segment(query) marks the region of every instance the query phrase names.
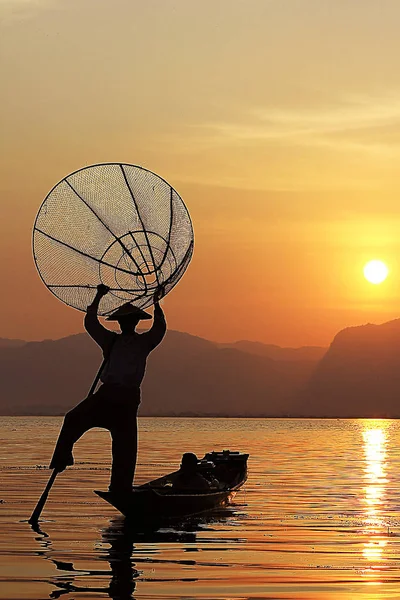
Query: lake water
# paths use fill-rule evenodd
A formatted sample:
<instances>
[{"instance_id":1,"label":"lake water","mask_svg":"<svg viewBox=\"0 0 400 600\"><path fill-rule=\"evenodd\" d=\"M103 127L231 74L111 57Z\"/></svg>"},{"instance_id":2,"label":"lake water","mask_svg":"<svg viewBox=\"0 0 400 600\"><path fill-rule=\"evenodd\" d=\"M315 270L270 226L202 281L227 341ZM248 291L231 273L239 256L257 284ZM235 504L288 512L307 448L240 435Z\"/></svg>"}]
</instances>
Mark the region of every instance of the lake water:
<instances>
[{"instance_id":1,"label":"lake water","mask_svg":"<svg viewBox=\"0 0 400 600\"><path fill-rule=\"evenodd\" d=\"M26 522L51 473L42 467L48 463L61 423L60 418L0 417L1 458L0 465L0 598L41 600L46 598L81 599L112 598L121 600L181 598L188 599L351 599L400 598L400 421L385 420L204 419L139 418L140 442L136 484L177 469L183 451L193 451L202 456L207 451L227 448L249 452L249 479L230 509L211 518L148 534L136 534L124 528L124 518L93 493L93 489L108 489L110 445L107 431L93 430L84 436L75 448L76 465L57 477L42 516L42 533L35 533Z\"/></svg>"}]
</instances>

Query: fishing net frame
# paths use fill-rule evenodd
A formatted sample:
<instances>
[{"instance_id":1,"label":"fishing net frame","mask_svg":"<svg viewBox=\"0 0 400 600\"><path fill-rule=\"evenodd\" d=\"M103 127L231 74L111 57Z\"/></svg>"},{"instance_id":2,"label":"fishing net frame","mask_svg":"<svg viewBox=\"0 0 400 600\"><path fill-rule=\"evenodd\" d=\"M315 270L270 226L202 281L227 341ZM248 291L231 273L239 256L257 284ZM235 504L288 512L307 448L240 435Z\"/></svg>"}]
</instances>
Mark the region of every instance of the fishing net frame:
<instances>
[{"instance_id":1,"label":"fishing net frame","mask_svg":"<svg viewBox=\"0 0 400 600\"><path fill-rule=\"evenodd\" d=\"M86 166L71 173L58 182L49 192L40 206L33 227L32 244L34 261L40 277L50 292L67 305L82 311L92 302L98 285L103 282L111 291L101 299L98 313L105 317L127 302L143 309L153 304L154 293L162 284L165 296L180 280L192 258L194 247L194 234L190 215L181 197L167 181L148 169L130 163L108 162Z\"/></svg>"}]
</instances>

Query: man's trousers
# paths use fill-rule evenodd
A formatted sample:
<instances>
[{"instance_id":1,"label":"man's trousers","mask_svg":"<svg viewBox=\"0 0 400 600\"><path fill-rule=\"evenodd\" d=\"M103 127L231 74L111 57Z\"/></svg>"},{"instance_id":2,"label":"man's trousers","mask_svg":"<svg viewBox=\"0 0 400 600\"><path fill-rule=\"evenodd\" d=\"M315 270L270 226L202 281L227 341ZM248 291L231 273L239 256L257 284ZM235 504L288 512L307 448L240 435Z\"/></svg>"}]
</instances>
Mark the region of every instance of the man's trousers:
<instances>
[{"instance_id":1,"label":"man's trousers","mask_svg":"<svg viewBox=\"0 0 400 600\"><path fill-rule=\"evenodd\" d=\"M61 471L74 462L72 454L73 445L85 432L94 427L104 428L110 431L112 439L112 466L110 486L109 490L117 493L131 491L136 464L137 450L137 412L140 401L140 388L132 389L117 385L103 384L96 393L88 397L66 414L51 462L50 468Z\"/></svg>"}]
</instances>

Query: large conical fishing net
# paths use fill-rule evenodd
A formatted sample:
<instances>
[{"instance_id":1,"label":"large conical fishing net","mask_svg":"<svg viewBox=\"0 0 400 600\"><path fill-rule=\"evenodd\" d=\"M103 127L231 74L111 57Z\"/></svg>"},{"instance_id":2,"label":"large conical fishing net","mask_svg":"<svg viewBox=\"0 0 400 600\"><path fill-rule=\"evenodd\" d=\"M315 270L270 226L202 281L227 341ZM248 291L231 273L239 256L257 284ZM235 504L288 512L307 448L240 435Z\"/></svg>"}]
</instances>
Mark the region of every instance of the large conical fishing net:
<instances>
[{"instance_id":1,"label":"large conical fishing net","mask_svg":"<svg viewBox=\"0 0 400 600\"><path fill-rule=\"evenodd\" d=\"M118 163L109 163L89 166L68 175L53 188L42 203L36 218L33 234L33 254L40 276L51 292L68 305L84 311L92 301L98 284L103 283L111 288L110 293L103 297L98 314L108 314L127 301L138 307L144 308L152 304L154 291L163 283L166 294L175 286L187 268L193 253L193 230L189 214L183 201L175 190L164 180L152 172L137 166Z\"/></svg>"}]
</instances>

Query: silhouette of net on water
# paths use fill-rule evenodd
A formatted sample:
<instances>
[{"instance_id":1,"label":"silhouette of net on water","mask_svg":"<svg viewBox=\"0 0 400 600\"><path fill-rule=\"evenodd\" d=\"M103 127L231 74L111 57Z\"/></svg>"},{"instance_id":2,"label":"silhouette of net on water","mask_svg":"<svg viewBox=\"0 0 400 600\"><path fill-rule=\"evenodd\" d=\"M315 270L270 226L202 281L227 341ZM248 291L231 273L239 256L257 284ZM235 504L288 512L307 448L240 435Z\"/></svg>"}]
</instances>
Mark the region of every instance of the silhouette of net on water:
<instances>
[{"instance_id":1,"label":"silhouette of net on water","mask_svg":"<svg viewBox=\"0 0 400 600\"><path fill-rule=\"evenodd\" d=\"M98 314L107 315L126 302L143 309L153 303L153 295L159 284L164 284L166 294L172 289L183 275L192 257L194 241L192 223L185 204L176 191L164 180L152 172L137 166L117 163L88 166L69 175L53 188L42 203L35 221L33 233L33 249L34 259L41 278L52 293L65 303L80 310L85 310L94 298L97 285L103 283L112 289L101 301Z\"/></svg>"}]
</instances>

